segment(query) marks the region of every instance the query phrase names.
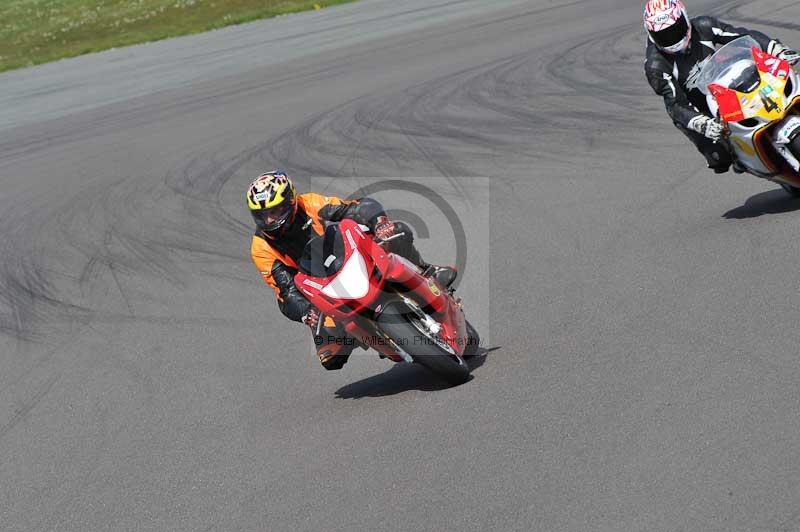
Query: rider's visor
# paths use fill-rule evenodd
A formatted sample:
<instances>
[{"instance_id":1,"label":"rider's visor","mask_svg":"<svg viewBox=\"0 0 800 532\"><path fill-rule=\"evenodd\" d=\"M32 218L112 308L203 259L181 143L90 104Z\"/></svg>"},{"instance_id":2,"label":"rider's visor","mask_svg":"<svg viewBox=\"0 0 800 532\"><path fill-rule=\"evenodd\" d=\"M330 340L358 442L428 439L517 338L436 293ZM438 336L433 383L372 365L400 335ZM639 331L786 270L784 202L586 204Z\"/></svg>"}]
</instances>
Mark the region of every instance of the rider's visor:
<instances>
[{"instance_id":1,"label":"rider's visor","mask_svg":"<svg viewBox=\"0 0 800 532\"><path fill-rule=\"evenodd\" d=\"M279 228L288 220L292 213L294 206L292 202L287 202L275 207L259 211L256 215L260 221L261 228L268 232L273 231Z\"/></svg>"},{"instance_id":2,"label":"rider's visor","mask_svg":"<svg viewBox=\"0 0 800 532\"><path fill-rule=\"evenodd\" d=\"M672 25L662 30L655 32L650 32L650 35L656 45L662 48L669 48L681 42L688 35L689 29L688 23L685 16L682 14L680 18Z\"/></svg>"}]
</instances>

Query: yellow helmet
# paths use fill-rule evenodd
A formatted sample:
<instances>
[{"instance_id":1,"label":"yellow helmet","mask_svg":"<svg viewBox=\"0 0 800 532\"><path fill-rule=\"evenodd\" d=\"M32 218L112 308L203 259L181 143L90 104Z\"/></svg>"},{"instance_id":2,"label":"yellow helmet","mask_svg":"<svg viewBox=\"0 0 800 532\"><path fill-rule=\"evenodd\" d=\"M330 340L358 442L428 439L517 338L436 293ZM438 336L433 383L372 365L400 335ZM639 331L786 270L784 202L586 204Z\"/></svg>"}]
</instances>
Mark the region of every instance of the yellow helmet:
<instances>
[{"instance_id":1,"label":"yellow helmet","mask_svg":"<svg viewBox=\"0 0 800 532\"><path fill-rule=\"evenodd\" d=\"M293 183L283 171L273 171L261 175L251 183L247 193L247 203L257 227L268 236L275 237L282 229L291 225L297 212L297 195Z\"/></svg>"}]
</instances>

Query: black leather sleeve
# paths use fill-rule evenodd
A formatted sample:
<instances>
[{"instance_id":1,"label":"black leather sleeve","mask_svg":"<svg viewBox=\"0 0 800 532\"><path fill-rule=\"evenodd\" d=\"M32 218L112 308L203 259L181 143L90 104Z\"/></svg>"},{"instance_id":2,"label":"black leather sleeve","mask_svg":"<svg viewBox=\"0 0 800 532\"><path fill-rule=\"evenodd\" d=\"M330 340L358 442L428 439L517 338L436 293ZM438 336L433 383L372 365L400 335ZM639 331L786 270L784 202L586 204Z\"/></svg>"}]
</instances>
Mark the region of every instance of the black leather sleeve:
<instances>
[{"instance_id":1,"label":"black leather sleeve","mask_svg":"<svg viewBox=\"0 0 800 532\"><path fill-rule=\"evenodd\" d=\"M713 17L705 16L693 18L693 26L704 35L708 35L714 44L720 45L724 45L744 35L748 35L757 41L763 50L771 54L772 43L777 43L777 40L773 40L761 32L741 27L735 27L722 21Z\"/></svg>"},{"instance_id":2,"label":"black leather sleeve","mask_svg":"<svg viewBox=\"0 0 800 532\"><path fill-rule=\"evenodd\" d=\"M674 122L683 128L687 128L690 121L702 113L691 104L683 86L675 77L674 64L664 56L652 42L648 42L645 65L645 71L648 82L656 93L663 97L667 112ZM744 35L748 35L758 42L762 49L770 53L774 53L776 46L780 45L779 41L771 39L763 33L745 28L732 26L713 17L701 16L692 18L692 25L698 36L693 38L693 46L697 46L697 40L702 47L706 43L719 46L724 45Z\"/></svg>"},{"instance_id":3,"label":"black leather sleeve","mask_svg":"<svg viewBox=\"0 0 800 532\"><path fill-rule=\"evenodd\" d=\"M319 212L320 217L325 220L334 222L338 222L344 219L351 219L360 224L368 226L370 230L374 230L377 218L386 215L384 208L378 201L371 198L361 198L361 199L339 205L325 205Z\"/></svg>"},{"instance_id":4,"label":"black leather sleeve","mask_svg":"<svg viewBox=\"0 0 800 532\"><path fill-rule=\"evenodd\" d=\"M649 42L647 48L647 54L645 64L645 73L648 81L655 93L663 97L666 110L673 121L686 129L691 119L701 114L690 102L682 85L673 75L673 65L661 54L653 43Z\"/></svg>"},{"instance_id":5,"label":"black leather sleeve","mask_svg":"<svg viewBox=\"0 0 800 532\"><path fill-rule=\"evenodd\" d=\"M311 306L311 304L296 287L294 283L294 277L297 271L287 266L281 262L277 261L273 264L272 273L273 278L280 291L278 298L278 302L279 308L284 315L291 320L300 322L302 318L308 311Z\"/></svg>"}]
</instances>

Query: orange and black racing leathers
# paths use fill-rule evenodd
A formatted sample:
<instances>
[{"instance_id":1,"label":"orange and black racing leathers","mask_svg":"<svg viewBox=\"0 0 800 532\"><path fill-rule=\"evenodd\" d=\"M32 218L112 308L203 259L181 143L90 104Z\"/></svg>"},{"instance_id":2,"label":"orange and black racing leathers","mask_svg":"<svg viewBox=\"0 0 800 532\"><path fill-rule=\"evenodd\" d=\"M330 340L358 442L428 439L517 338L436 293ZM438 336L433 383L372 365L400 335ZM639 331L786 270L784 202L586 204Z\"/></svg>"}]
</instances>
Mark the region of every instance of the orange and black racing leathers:
<instances>
[{"instance_id":1,"label":"orange and black racing leathers","mask_svg":"<svg viewBox=\"0 0 800 532\"><path fill-rule=\"evenodd\" d=\"M257 229L252 239L251 252L253 262L267 284L275 290L280 310L288 319L300 322L312 305L295 286L294 278L298 271L298 264L308 240L324 234L324 221L336 222L346 219L351 219L374 230L379 218L386 216L383 206L369 197L356 200L343 200L339 198L310 193L297 196L298 208L296 217L288 227L283 228L279 236L272 238ZM329 319L324 322L320 336L315 338L317 353L323 366L327 369L341 369L353 349L352 342L343 341L344 332ZM421 258L413 243L413 232L404 222L394 222L395 232L405 234L391 242L389 250L404 257L424 269L429 266Z\"/></svg>"}]
</instances>

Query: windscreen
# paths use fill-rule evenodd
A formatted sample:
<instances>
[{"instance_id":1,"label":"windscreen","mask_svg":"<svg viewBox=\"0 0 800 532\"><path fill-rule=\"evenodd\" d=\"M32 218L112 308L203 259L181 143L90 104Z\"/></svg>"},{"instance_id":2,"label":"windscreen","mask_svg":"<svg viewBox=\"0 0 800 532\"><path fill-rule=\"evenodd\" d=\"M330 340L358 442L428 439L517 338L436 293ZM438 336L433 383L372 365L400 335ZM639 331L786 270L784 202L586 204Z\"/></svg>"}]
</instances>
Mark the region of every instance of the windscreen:
<instances>
[{"instance_id":1,"label":"windscreen","mask_svg":"<svg viewBox=\"0 0 800 532\"><path fill-rule=\"evenodd\" d=\"M342 268L345 256L345 248L342 234L337 225L331 225L326 228L324 235L316 237L307 243L299 263L300 271L313 277L324 278L332 276L339 272Z\"/></svg>"},{"instance_id":2,"label":"windscreen","mask_svg":"<svg viewBox=\"0 0 800 532\"><path fill-rule=\"evenodd\" d=\"M752 53L752 48L761 49L760 45L750 36L743 36L727 44L706 60L692 85L705 94L710 94L708 86L715 83L745 93L752 91L756 87L760 77Z\"/></svg>"}]
</instances>

